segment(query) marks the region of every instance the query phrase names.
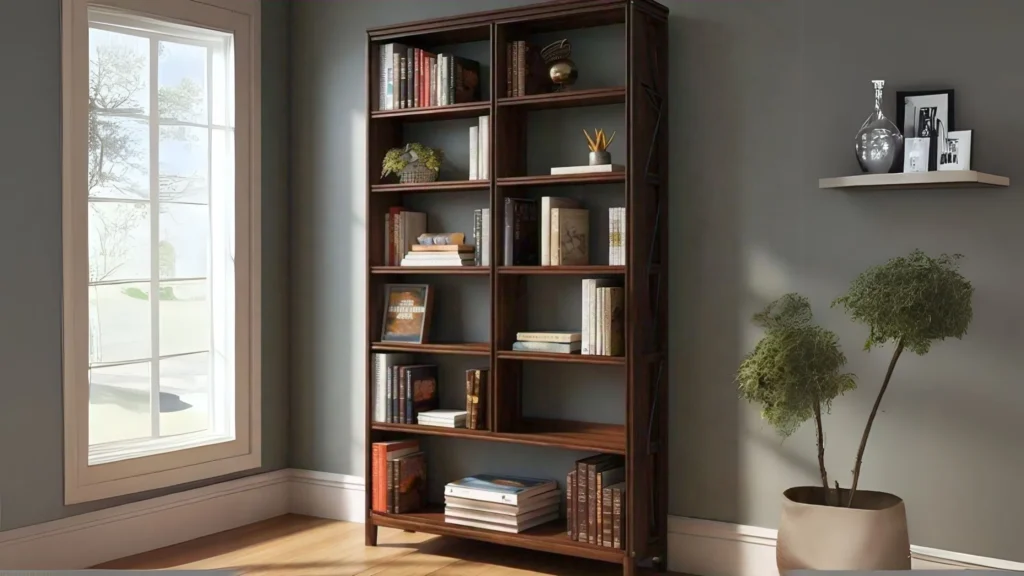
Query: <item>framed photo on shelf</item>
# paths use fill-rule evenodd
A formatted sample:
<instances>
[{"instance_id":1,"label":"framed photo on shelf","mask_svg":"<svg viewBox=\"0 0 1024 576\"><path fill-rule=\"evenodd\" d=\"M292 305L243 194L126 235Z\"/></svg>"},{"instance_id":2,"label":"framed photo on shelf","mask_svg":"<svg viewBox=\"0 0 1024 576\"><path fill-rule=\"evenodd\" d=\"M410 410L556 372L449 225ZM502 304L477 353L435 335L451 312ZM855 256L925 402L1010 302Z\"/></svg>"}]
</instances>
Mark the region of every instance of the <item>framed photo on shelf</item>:
<instances>
[{"instance_id":1,"label":"framed photo on shelf","mask_svg":"<svg viewBox=\"0 0 1024 576\"><path fill-rule=\"evenodd\" d=\"M951 88L945 90L897 91L897 125L906 139L913 138L926 138L930 139L928 171L937 171L938 155L942 143L949 132L955 130L954 92ZM901 166L899 171L903 171Z\"/></svg>"},{"instance_id":2,"label":"framed photo on shelf","mask_svg":"<svg viewBox=\"0 0 1024 576\"><path fill-rule=\"evenodd\" d=\"M952 131L944 138L943 145L939 158L938 171L946 171L970 170L971 162L971 150L972 130L964 130L962 131Z\"/></svg>"},{"instance_id":3,"label":"framed photo on shelf","mask_svg":"<svg viewBox=\"0 0 1024 576\"><path fill-rule=\"evenodd\" d=\"M430 318L433 302L431 285L423 284L385 284L385 302L380 341L421 344L428 342L429 337Z\"/></svg>"}]
</instances>

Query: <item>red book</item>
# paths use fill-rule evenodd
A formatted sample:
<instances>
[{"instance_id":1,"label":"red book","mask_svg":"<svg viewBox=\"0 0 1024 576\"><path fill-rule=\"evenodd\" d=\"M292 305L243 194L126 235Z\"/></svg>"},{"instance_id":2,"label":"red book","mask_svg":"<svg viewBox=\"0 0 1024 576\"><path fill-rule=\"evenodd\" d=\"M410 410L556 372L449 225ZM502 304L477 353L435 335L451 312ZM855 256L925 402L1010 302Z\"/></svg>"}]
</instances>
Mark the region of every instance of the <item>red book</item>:
<instances>
[{"instance_id":1,"label":"red book","mask_svg":"<svg viewBox=\"0 0 1024 576\"><path fill-rule=\"evenodd\" d=\"M387 513L387 480L388 462L419 451L419 443L417 439L373 443L372 448L372 471L373 477L372 488L371 509L376 512Z\"/></svg>"},{"instance_id":2,"label":"red book","mask_svg":"<svg viewBox=\"0 0 1024 576\"><path fill-rule=\"evenodd\" d=\"M428 107L426 84L427 74L426 75L427 55L426 51L420 50L419 61L420 66L417 79L420 98L420 107Z\"/></svg>"}]
</instances>

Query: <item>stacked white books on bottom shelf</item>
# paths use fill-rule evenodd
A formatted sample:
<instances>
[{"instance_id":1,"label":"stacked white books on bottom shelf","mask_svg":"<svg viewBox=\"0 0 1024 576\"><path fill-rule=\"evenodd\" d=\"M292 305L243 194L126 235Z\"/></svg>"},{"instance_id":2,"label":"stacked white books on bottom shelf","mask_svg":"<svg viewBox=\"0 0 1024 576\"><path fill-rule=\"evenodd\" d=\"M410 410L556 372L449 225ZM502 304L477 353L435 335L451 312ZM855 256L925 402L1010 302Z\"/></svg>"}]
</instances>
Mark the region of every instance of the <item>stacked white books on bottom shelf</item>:
<instances>
[{"instance_id":1,"label":"stacked white books on bottom shelf","mask_svg":"<svg viewBox=\"0 0 1024 576\"><path fill-rule=\"evenodd\" d=\"M507 476L476 475L448 483L445 488L445 522L449 523L509 533L518 533L558 519L562 497L555 481Z\"/></svg>"},{"instance_id":2,"label":"stacked white books on bottom shelf","mask_svg":"<svg viewBox=\"0 0 1024 576\"><path fill-rule=\"evenodd\" d=\"M422 425L443 427L450 428L464 428L466 424L467 410L436 409L422 412L417 415L417 424Z\"/></svg>"}]
</instances>

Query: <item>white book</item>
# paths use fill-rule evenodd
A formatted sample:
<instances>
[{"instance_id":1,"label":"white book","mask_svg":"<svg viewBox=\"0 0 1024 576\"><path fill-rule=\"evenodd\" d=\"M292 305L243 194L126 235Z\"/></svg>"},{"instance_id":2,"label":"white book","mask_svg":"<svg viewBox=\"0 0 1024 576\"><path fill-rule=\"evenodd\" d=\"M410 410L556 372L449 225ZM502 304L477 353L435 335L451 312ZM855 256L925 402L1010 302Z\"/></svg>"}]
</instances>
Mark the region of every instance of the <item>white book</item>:
<instances>
[{"instance_id":1,"label":"white book","mask_svg":"<svg viewBox=\"0 0 1024 576\"><path fill-rule=\"evenodd\" d=\"M616 235L617 223L617 208L609 208L608 212L609 216L608 220L609 224L608 245L608 259L609 265L617 265Z\"/></svg>"},{"instance_id":2,"label":"white book","mask_svg":"<svg viewBox=\"0 0 1024 576\"><path fill-rule=\"evenodd\" d=\"M479 157L478 166L480 179L489 180L490 176L489 171L490 170L489 129L490 120L489 116L481 116L478 120L478 128L479 146L478 144Z\"/></svg>"},{"instance_id":3,"label":"white book","mask_svg":"<svg viewBox=\"0 0 1024 576\"><path fill-rule=\"evenodd\" d=\"M476 125L469 128L469 180L476 180L480 179L479 166L480 153L479 142L479 129Z\"/></svg>"},{"instance_id":4,"label":"white book","mask_svg":"<svg viewBox=\"0 0 1024 576\"><path fill-rule=\"evenodd\" d=\"M461 261L439 260L403 260L400 264L401 267L465 267L474 266L473 261L459 260Z\"/></svg>"},{"instance_id":5,"label":"white book","mask_svg":"<svg viewBox=\"0 0 1024 576\"><path fill-rule=\"evenodd\" d=\"M552 197L546 196L541 198L540 224L541 238L541 266L551 265L550 255L551 253L551 210L557 208L578 208L580 205L578 201L570 198Z\"/></svg>"},{"instance_id":6,"label":"white book","mask_svg":"<svg viewBox=\"0 0 1024 576\"><path fill-rule=\"evenodd\" d=\"M583 279L582 308L582 345L581 354L597 354L597 288L616 285L614 280L600 279Z\"/></svg>"},{"instance_id":7,"label":"white book","mask_svg":"<svg viewBox=\"0 0 1024 576\"><path fill-rule=\"evenodd\" d=\"M426 426L446 428L454 429L461 428L465 428L465 421L453 422L442 422L426 421L418 420L417 424L421 426Z\"/></svg>"},{"instance_id":8,"label":"white book","mask_svg":"<svg viewBox=\"0 0 1024 576\"><path fill-rule=\"evenodd\" d=\"M550 506L553 504L558 506L562 498L562 491L552 490L533 498L527 499L517 505L483 501L476 499L461 498L454 496L445 496L445 508L460 508L505 515L514 516Z\"/></svg>"},{"instance_id":9,"label":"white book","mask_svg":"<svg viewBox=\"0 0 1024 576\"><path fill-rule=\"evenodd\" d=\"M404 258L412 260L473 260L473 252L434 252L412 251L405 254Z\"/></svg>"},{"instance_id":10,"label":"white book","mask_svg":"<svg viewBox=\"0 0 1024 576\"><path fill-rule=\"evenodd\" d=\"M513 505L518 506L529 500L545 495L549 492L561 493L557 490L557 484L552 480L527 478L499 475L481 474L453 481L446 484L444 493L446 497L452 496L469 499Z\"/></svg>"},{"instance_id":11,"label":"white book","mask_svg":"<svg viewBox=\"0 0 1024 576\"><path fill-rule=\"evenodd\" d=\"M420 411L419 416L425 416L433 418L455 418L460 416L464 417L467 413L467 410L445 409L435 409L427 411L421 412Z\"/></svg>"},{"instance_id":12,"label":"white book","mask_svg":"<svg viewBox=\"0 0 1024 576\"><path fill-rule=\"evenodd\" d=\"M373 392L374 422L386 422L387 400L387 374L392 366L408 364L414 361L410 354L394 353L376 353L373 357L373 375L374 381Z\"/></svg>"},{"instance_id":13,"label":"white book","mask_svg":"<svg viewBox=\"0 0 1024 576\"><path fill-rule=\"evenodd\" d=\"M482 209L482 231L483 245L481 255L481 266L490 266L491 241L490 228L490 210L487 208Z\"/></svg>"},{"instance_id":14,"label":"white book","mask_svg":"<svg viewBox=\"0 0 1024 576\"><path fill-rule=\"evenodd\" d=\"M558 514L561 497L558 502L554 503L532 511L514 515L506 515L472 509L446 506L445 511L446 518L451 517L516 527L522 527L531 523L539 518L549 516L553 513Z\"/></svg>"},{"instance_id":15,"label":"white book","mask_svg":"<svg viewBox=\"0 0 1024 576\"><path fill-rule=\"evenodd\" d=\"M556 167L551 167L551 175L589 174L594 173L606 173L623 172L625 169L623 165L613 164L606 164L593 166L588 165L580 166Z\"/></svg>"},{"instance_id":16,"label":"white book","mask_svg":"<svg viewBox=\"0 0 1024 576\"><path fill-rule=\"evenodd\" d=\"M509 526L456 517L445 517L446 523L466 526L508 533L518 533L557 519L559 515L557 511L530 521L518 527Z\"/></svg>"},{"instance_id":17,"label":"white book","mask_svg":"<svg viewBox=\"0 0 1024 576\"><path fill-rule=\"evenodd\" d=\"M598 287L597 292L596 323L596 355L604 355L605 325L603 312L606 295L606 290Z\"/></svg>"},{"instance_id":18,"label":"white book","mask_svg":"<svg viewBox=\"0 0 1024 576\"><path fill-rule=\"evenodd\" d=\"M517 341L530 342L573 343L574 342L580 342L582 338L582 333L573 331L533 331L525 332L518 332L516 337Z\"/></svg>"}]
</instances>

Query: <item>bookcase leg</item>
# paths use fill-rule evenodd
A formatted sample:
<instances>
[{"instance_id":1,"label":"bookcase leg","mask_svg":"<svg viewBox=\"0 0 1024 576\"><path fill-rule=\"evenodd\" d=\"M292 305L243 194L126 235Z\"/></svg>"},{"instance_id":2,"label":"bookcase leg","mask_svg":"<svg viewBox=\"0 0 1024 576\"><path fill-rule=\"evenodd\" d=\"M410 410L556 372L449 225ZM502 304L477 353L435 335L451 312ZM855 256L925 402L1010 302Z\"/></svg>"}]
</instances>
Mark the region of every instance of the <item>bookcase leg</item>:
<instances>
[{"instance_id":1,"label":"bookcase leg","mask_svg":"<svg viewBox=\"0 0 1024 576\"><path fill-rule=\"evenodd\" d=\"M623 576L636 576L637 572L637 567L634 559L629 557L625 557L623 561Z\"/></svg>"},{"instance_id":2,"label":"bookcase leg","mask_svg":"<svg viewBox=\"0 0 1024 576\"><path fill-rule=\"evenodd\" d=\"M365 523L365 546L377 546L378 527L370 522Z\"/></svg>"}]
</instances>

